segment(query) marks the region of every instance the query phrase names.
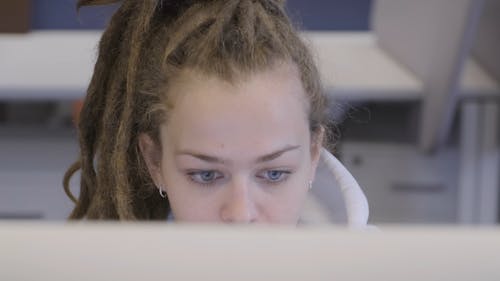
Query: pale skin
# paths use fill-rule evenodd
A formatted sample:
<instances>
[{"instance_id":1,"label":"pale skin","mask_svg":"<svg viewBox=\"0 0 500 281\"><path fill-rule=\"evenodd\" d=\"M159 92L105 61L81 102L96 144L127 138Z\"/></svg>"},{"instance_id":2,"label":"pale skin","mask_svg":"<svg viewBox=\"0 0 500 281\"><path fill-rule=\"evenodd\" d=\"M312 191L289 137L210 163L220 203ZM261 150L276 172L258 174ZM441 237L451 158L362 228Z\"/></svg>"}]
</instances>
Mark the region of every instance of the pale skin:
<instances>
[{"instance_id":1,"label":"pale skin","mask_svg":"<svg viewBox=\"0 0 500 281\"><path fill-rule=\"evenodd\" d=\"M157 147L147 134L140 135L139 145L151 176L157 187L165 191L168 197L175 220L183 222L296 224L309 189L309 182L313 181L319 157L323 132L321 131L312 139L309 128L307 114L308 102L296 67L285 62L268 69L230 83L215 77L204 76L194 71L183 71L168 88L169 95L174 94L168 121L161 126L161 150Z\"/></svg>"}]
</instances>

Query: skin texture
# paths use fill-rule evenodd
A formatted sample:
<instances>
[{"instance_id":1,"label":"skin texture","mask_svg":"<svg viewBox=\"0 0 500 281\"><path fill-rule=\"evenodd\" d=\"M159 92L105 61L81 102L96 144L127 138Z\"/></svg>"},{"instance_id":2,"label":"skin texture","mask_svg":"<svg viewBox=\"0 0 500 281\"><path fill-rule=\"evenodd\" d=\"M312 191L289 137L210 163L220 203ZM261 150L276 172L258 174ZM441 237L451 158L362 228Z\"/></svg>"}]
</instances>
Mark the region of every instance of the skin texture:
<instances>
[{"instance_id":1,"label":"skin texture","mask_svg":"<svg viewBox=\"0 0 500 281\"><path fill-rule=\"evenodd\" d=\"M139 145L152 179L158 187L166 191L176 221L189 222L262 223L297 224L304 200L307 195L309 182L313 180L319 157L321 137L314 137L312 142L307 118L308 104L296 67L289 64L278 64L270 69L258 72L230 83L215 77L205 76L194 71L183 71L168 90L176 95L168 121L161 126L161 147L157 146L147 134L140 135Z\"/></svg>"}]
</instances>

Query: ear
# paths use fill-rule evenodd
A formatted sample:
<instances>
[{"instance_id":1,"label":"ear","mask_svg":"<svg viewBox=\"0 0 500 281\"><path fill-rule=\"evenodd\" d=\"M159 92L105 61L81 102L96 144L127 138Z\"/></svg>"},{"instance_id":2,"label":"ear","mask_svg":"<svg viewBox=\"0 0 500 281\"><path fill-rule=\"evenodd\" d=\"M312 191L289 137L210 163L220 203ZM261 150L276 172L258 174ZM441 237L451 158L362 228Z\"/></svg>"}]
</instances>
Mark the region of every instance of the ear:
<instances>
[{"instance_id":1,"label":"ear","mask_svg":"<svg viewBox=\"0 0 500 281\"><path fill-rule=\"evenodd\" d=\"M164 186L163 179L161 175L161 159L162 157L160 148L153 140L149 135L145 133L141 133L139 136L139 148L142 156L145 162L150 175L154 183L157 187Z\"/></svg>"},{"instance_id":2,"label":"ear","mask_svg":"<svg viewBox=\"0 0 500 281\"><path fill-rule=\"evenodd\" d=\"M318 130L318 132L315 132L311 140L311 172L310 177L309 177L311 181L314 181L315 176L321 153L321 148L322 150L323 145L325 130L323 126L321 126Z\"/></svg>"}]
</instances>

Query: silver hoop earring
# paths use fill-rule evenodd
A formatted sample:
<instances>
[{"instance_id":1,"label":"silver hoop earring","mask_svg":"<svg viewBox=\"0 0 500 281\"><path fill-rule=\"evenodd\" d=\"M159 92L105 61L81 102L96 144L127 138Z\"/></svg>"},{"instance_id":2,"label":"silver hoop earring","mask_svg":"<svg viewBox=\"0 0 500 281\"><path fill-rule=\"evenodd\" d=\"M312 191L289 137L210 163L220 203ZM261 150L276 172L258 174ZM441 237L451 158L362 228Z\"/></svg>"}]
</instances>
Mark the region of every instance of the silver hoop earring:
<instances>
[{"instance_id":1,"label":"silver hoop earring","mask_svg":"<svg viewBox=\"0 0 500 281\"><path fill-rule=\"evenodd\" d=\"M162 186L161 186L158 188L159 190L160 195L162 198L166 198L167 196L166 192L164 191Z\"/></svg>"},{"instance_id":2,"label":"silver hoop earring","mask_svg":"<svg viewBox=\"0 0 500 281\"><path fill-rule=\"evenodd\" d=\"M309 181L308 184L308 189L311 190L312 188L312 181Z\"/></svg>"}]
</instances>

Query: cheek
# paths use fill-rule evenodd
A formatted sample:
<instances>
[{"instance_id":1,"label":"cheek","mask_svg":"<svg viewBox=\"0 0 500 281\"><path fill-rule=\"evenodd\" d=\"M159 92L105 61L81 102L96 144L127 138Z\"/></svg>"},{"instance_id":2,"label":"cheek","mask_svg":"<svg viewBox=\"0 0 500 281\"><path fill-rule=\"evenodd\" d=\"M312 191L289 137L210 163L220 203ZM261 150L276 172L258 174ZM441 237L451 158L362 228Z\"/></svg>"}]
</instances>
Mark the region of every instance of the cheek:
<instances>
[{"instance_id":1,"label":"cheek","mask_svg":"<svg viewBox=\"0 0 500 281\"><path fill-rule=\"evenodd\" d=\"M176 187L169 190L167 192L170 202L173 215L177 221L202 222L215 222L219 221L217 201L210 198L203 197L198 194L190 192L177 185Z\"/></svg>"},{"instance_id":2,"label":"cheek","mask_svg":"<svg viewBox=\"0 0 500 281\"><path fill-rule=\"evenodd\" d=\"M194 186L187 179L184 174L173 167L166 165L163 169L163 174L165 179L167 195L168 197L172 212L176 220L181 221L204 222L213 222L218 220L217 209L217 196L209 190L204 190Z\"/></svg>"},{"instance_id":3,"label":"cheek","mask_svg":"<svg viewBox=\"0 0 500 281\"><path fill-rule=\"evenodd\" d=\"M303 206L308 193L308 188L307 183L305 170L300 176L296 176L294 180L291 180L281 187L277 187L277 191L269 193L262 202L260 206L263 213L269 222L274 223L279 223L292 224L296 223L299 218Z\"/></svg>"}]
</instances>

